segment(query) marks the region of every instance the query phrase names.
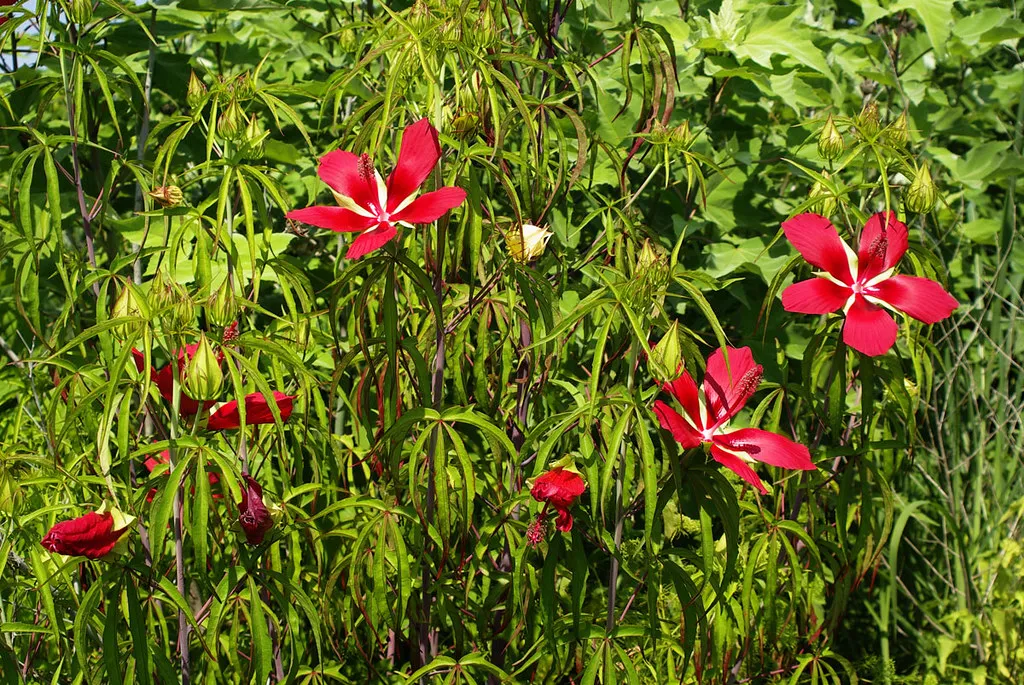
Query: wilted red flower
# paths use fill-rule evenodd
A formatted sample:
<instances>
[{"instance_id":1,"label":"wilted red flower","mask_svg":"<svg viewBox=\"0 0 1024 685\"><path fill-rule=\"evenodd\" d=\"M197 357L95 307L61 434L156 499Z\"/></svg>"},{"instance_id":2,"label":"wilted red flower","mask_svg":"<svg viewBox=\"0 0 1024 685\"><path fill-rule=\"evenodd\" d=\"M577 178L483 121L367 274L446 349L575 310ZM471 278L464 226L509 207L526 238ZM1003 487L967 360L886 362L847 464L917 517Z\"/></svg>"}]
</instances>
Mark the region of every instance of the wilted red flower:
<instances>
[{"instance_id":1,"label":"wilted red flower","mask_svg":"<svg viewBox=\"0 0 1024 685\"><path fill-rule=\"evenodd\" d=\"M241 492L242 499L239 505L239 522L249 544L254 546L262 543L265 535L273 526L273 521L269 512L263 501L262 488L250 475L244 475L245 486Z\"/></svg>"},{"instance_id":2,"label":"wilted red flower","mask_svg":"<svg viewBox=\"0 0 1024 685\"><path fill-rule=\"evenodd\" d=\"M569 510L586 489L586 485L579 473L562 467L555 467L535 479L531 487L531 494L536 501L544 503L557 511L556 528L560 531L567 532L571 530L573 525L573 518Z\"/></svg>"},{"instance_id":3,"label":"wilted red flower","mask_svg":"<svg viewBox=\"0 0 1024 685\"><path fill-rule=\"evenodd\" d=\"M846 318L843 329L843 340L849 346L869 356L885 354L896 341L898 329L896 323L883 307L902 312L929 325L948 318L959 303L937 283L929 279L906 275L894 275L895 267L908 249L908 229L891 211L873 215L863 227L858 253L854 253L827 218L811 213L801 214L783 223L786 236L807 262L823 270L816 277L790 285L781 295L785 311L809 314L825 314L842 309Z\"/></svg>"},{"instance_id":4,"label":"wilted red flower","mask_svg":"<svg viewBox=\"0 0 1024 685\"><path fill-rule=\"evenodd\" d=\"M213 401L197 401L186 394L180 382L183 371L187 363L195 354L199 346L198 343L187 346L176 353L179 378L180 404L180 415L184 417L191 417L201 412L205 412L217 402ZM169 363L159 369L151 368L151 380L157 387L160 394L167 402L173 406L173 398L174 366ZM145 367L145 357L143 352L133 347L132 352L138 371L143 372ZM217 361L222 362L224 357L223 352L217 349Z\"/></svg>"},{"instance_id":5,"label":"wilted red flower","mask_svg":"<svg viewBox=\"0 0 1024 685\"><path fill-rule=\"evenodd\" d=\"M729 348L728 353L728 367L721 349L715 351L707 361L702 397L693 378L685 370L679 378L662 386L678 400L683 409L682 416L660 399L655 402L653 409L662 427L670 431L677 442L687 449L709 444L712 457L764 494L768 492L749 464L756 461L787 469L812 470L816 468L806 447L774 433L754 428L728 429L728 423L743 407L759 386L763 373L762 367L754 362L750 348Z\"/></svg>"},{"instance_id":6,"label":"wilted red flower","mask_svg":"<svg viewBox=\"0 0 1024 685\"><path fill-rule=\"evenodd\" d=\"M144 461L145 466L151 475L161 464L170 464L170 454L169 450L164 450L156 456L151 456ZM207 473L208 483L212 486L219 483L219 477L217 473L211 471ZM157 488L151 488L147 494L146 501L151 503L157 493ZM212 497L217 500L223 496L218 493L213 493ZM194 494L194 488L190 491Z\"/></svg>"},{"instance_id":7,"label":"wilted red flower","mask_svg":"<svg viewBox=\"0 0 1024 685\"><path fill-rule=\"evenodd\" d=\"M239 324L237 320L225 327L222 334L222 343L227 344L236 339L239 334L238 332Z\"/></svg>"},{"instance_id":8,"label":"wilted red flower","mask_svg":"<svg viewBox=\"0 0 1024 685\"><path fill-rule=\"evenodd\" d=\"M80 556L95 560L104 557L112 551L119 540L128 531L128 525L119 529L115 527L115 519L111 512L102 510L91 512L77 518L56 523L46 534L41 541L41 546L51 552L71 556Z\"/></svg>"},{"instance_id":9,"label":"wilted red flower","mask_svg":"<svg viewBox=\"0 0 1024 685\"><path fill-rule=\"evenodd\" d=\"M274 417L269 404L262 393L256 392L248 395L244 398L245 406L245 425L269 424L274 423ZM207 424L208 430L215 430L238 429L241 424L237 400L233 400L224 404L211 414ZM275 391L273 397L281 416L281 421L287 421L292 412L295 396Z\"/></svg>"},{"instance_id":10,"label":"wilted red flower","mask_svg":"<svg viewBox=\"0 0 1024 685\"><path fill-rule=\"evenodd\" d=\"M444 187L417 197L417 192L442 156L437 133L426 118L405 128L397 164L385 183L368 154L359 155L339 150L328 153L320 160L318 175L332 190L339 206L315 206L289 212L286 218L337 232L361 232L347 251L346 258L355 259L381 247L396 236L396 223L407 226L433 222L449 210L458 206L465 200L466 192L459 187Z\"/></svg>"}]
</instances>

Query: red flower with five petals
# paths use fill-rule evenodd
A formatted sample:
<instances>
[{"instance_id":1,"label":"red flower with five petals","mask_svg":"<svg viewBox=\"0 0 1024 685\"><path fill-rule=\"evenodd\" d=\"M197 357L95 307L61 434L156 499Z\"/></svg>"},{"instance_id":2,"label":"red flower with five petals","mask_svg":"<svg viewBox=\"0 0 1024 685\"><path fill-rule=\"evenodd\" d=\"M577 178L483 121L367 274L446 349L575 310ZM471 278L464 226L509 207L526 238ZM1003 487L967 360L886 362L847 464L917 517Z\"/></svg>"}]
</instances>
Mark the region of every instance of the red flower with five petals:
<instances>
[{"instance_id":1,"label":"red flower with five petals","mask_svg":"<svg viewBox=\"0 0 1024 685\"><path fill-rule=\"evenodd\" d=\"M245 425L269 424L274 423L274 416L271 408L262 392L250 393L244 398L245 414ZM207 424L207 428L214 431L240 428L241 423L237 399L224 404L211 414ZM280 414L282 422L287 421L293 411L293 401L296 396L287 395L281 392L275 391L273 397Z\"/></svg>"},{"instance_id":2,"label":"red flower with five petals","mask_svg":"<svg viewBox=\"0 0 1024 685\"><path fill-rule=\"evenodd\" d=\"M355 259L381 247L396 236L396 223L406 226L433 222L449 210L461 205L467 193L459 187L444 187L417 197L418 190L440 159L441 153L437 132L426 118L405 128L396 167L385 182L367 153L361 155L339 150L328 153L320 160L318 175L331 188L339 206L315 206L289 212L287 218L336 232L360 232L347 251L346 258Z\"/></svg>"},{"instance_id":3,"label":"red flower with five petals","mask_svg":"<svg viewBox=\"0 0 1024 685\"><path fill-rule=\"evenodd\" d=\"M897 324L884 307L899 311L927 324L933 324L950 316L959 304L941 285L927 278L894 274L895 267L908 248L908 229L892 212L874 214L864 225L857 254L851 249L825 217L809 213L799 215L783 223L785 235L807 261L822 270L817 277L790 285L781 295L785 311L809 314L825 314L842 309L845 315L843 339L847 345L869 356L883 355L892 347L897 337Z\"/></svg>"},{"instance_id":4,"label":"red flower with five petals","mask_svg":"<svg viewBox=\"0 0 1024 685\"><path fill-rule=\"evenodd\" d=\"M721 349L715 351L707 361L702 397L693 378L685 371L678 379L662 386L678 400L683 409L682 416L662 400L655 401L653 409L661 425L686 449L709 445L712 458L766 495L767 490L749 464L758 462L793 470L815 470L808 449L804 446L774 433L754 428L729 429L728 423L743 407L759 386L763 375L763 368L754 362L750 349L728 347L728 367Z\"/></svg>"},{"instance_id":5,"label":"red flower with five petals","mask_svg":"<svg viewBox=\"0 0 1024 685\"><path fill-rule=\"evenodd\" d=\"M555 467L535 479L531 487L531 494L536 501L542 502L557 510L556 528L560 531L566 532L571 531L573 524L573 518L569 510L586 489L586 485L580 474L574 471L560 467Z\"/></svg>"}]
</instances>

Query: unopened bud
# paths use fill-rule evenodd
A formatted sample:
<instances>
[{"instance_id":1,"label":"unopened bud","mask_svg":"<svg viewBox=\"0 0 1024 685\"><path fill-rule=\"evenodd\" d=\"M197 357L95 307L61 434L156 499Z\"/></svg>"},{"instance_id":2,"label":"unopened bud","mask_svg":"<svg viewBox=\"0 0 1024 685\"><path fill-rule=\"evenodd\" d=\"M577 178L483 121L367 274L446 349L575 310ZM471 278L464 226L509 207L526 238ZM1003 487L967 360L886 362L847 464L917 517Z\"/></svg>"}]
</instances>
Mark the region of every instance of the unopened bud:
<instances>
[{"instance_id":1,"label":"unopened bud","mask_svg":"<svg viewBox=\"0 0 1024 685\"><path fill-rule=\"evenodd\" d=\"M888 140L893 147L901 148L905 146L909 139L909 130L907 112L904 110L886 129L886 136Z\"/></svg>"},{"instance_id":2,"label":"unopened bud","mask_svg":"<svg viewBox=\"0 0 1024 685\"><path fill-rule=\"evenodd\" d=\"M842 155L845 149L845 144L842 136L837 127L831 114L830 114L819 134L817 144L818 151L822 158L832 161Z\"/></svg>"},{"instance_id":3,"label":"unopened bud","mask_svg":"<svg viewBox=\"0 0 1024 685\"><path fill-rule=\"evenodd\" d=\"M173 331L184 331L192 327L195 321L195 307L190 297L183 287L175 283L171 285L170 302L170 308L166 316L166 322Z\"/></svg>"},{"instance_id":4,"label":"unopened bud","mask_svg":"<svg viewBox=\"0 0 1024 685\"><path fill-rule=\"evenodd\" d=\"M227 107L221 115L218 122L217 130L220 135L227 140L232 141L241 139L245 134L246 118L243 110L236 99L232 98Z\"/></svg>"},{"instance_id":5,"label":"unopened bud","mask_svg":"<svg viewBox=\"0 0 1024 685\"><path fill-rule=\"evenodd\" d=\"M553 234L547 230L531 224L523 224L520 229L513 228L505 233L505 239L508 252L512 259L520 263L527 263L541 256L545 250L546 244Z\"/></svg>"},{"instance_id":6,"label":"unopened bud","mask_svg":"<svg viewBox=\"0 0 1024 685\"><path fill-rule=\"evenodd\" d=\"M148 192L148 196L165 208L171 208L180 205L183 201L183 193L179 186L173 185L168 186L159 186Z\"/></svg>"},{"instance_id":7,"label":"unopened bud","mask_svg":"<svg viewBox=\"0 0 1024 685\"><path fill-rule=\"evenodd\" d=\"M215 400L219 395L223 381L223 374L220 361L206 338L202 333L194 354L189 361L185 369L183 383L185 392L190 398L201 401Z\"/></svg>"},{"instance_id":8,"label":"unopened bud","mask_svg":"<svg viewBox=\"0 0 1024 685\"><path fill-rule=\"evenodd\" d=\"M231 90L236 99L247 100L252 98L255 94L256 89L253 80L248 72L244 72L235 78L231 85Z\"/></svg>"},{"instance_id":9,"label":"unopened bud","mask_svg":"<svg viewBox=\"0 0 1024 685\"><path fill-rule=\"evenodd\" d=\"M126 281L114 304L111 313L111 318L117 319L131 317L135 318L148 319L148 307L145 299L133 283ZM134 322L118 326L119 332L126 335L139 329L144 324L141 322Z\"/></svg>"},{"instance_id":10,"label":"unopened bud","mask_svg":"<svg viewBox=\"0 0 1024 685\"><path fill-rule=\"evenodd\" d=\"M69 7L69 14L71 19L76 23L80 25L87 23L92 18L93 12L93 5L91 0L70 0Z\"/></svg>"},{"instance_id":11,"label":"unopened bud","mask_svg":"<svg viewBox=\"0 0 1024 685\"><path fill-rule=\"evenodd\" d=\"M865 104L861 112L857 118L857 128L861 135L865 139L872 139L878 133L880 124L880 118L877 104L873 99Z\"/></svg>"},{"instance_id":12,"label":"unopened bud","mask_svg":"<svg viewBox=\"0 0 1024 685\"><path fill-rule=\"evenodd\" d=\"M829 188L822 182L816 181L813 185L809 194L810 199L816 200L812 207L816 211L823 216L828 217L832 215L836 210L838 206L838 200ZM821 174L826 180L830 178L829 174L826 170L822 170Z\"/></svg>"},{"instance_id":13,"label":"unopened bud","mask_svg":"<svg viewBox=\"0 0 1024 685\"><path fill-rule=\"evenodd\" d=\"M229 326L236 320L238 309L233 292L227 279L225 279L224 283L215 291L206 304L206 311L207 319L218 326L225 327Z\"/></svg>"},{"instance_id":14,"label":"unopened bud","mask_svg":"<svg viewBox=\"0 0 1024 685\"><path fill-rule=\"evenodd\" d=\"M918 170L916 177L906 192L905 202L908 210L917 213L927 213L933 208L938 198L938 192L927 166L923 164Z\"/></svg>"},{"instance_id":15,"label":"unopened bud","mask_svg":"<svg viewBox=\"0 0 1024 685\"><path fill-rule=\"evenodd\" d=\"M245 130L245 140L248 151L249 157L262 157L264 150L264 139L269 135L258 122L256 115L252 115Z\"/></svg>"},{"instance_id":16,"label":"unopened bud","mask_svg":"<svg viewBox=\"0 0 1024 685\"><path fill-rule=\"evenodd\" d=\"M187 88L186 101L190 109L195 112L201 108L205 101L207 94L207 87L194 71L192 71L189 80Z\"/></svg>"},{"instance_id":17,"label":"unopened bud","mask_svg":"<svg viewBox=\"0 0 1024 685\"><path fill-rule=\"evenodd\" d=\"M672 128L670 135L671 142L682 147L687 147L691 141L691 134L689 122L685 121L673 129Z\"/></svg>"},{"instance_id":18,"label":"unopened bud","mask_svg":"<svg viewBox=\"0 0 1024 685\"><path fill-rule=\"evenodd\" d=\"M158 312L172 305L175 299L173 290L170 283L167 282L163 271L158 271L153 279L149 282L148 300L155 313Z\"/></svg>"},{"instance_id":19,"label":"unopened bud","mask_svg":"<svg viewBox=\"0 0 1024 685\"><path fill-rule=\"evenodd\" d=\"M452 126L453 136L461 140L464 140L472 136L478 129L480 121L479 115L474 112L467 112L453 119Z\"/></svg>"},{"instance_id":20,"label":"unopened bud","mask_svg":"<svg viewBox=\"0 0 1024 685\"><path fill-rule=\"evenodd\" d=\"M658 380L664 382L669 382L677 378L683 361L679 339L678 322L673 322L670 328L662 338L651 350L650 358L652 375Z\"/></svg>"}]
</instances>

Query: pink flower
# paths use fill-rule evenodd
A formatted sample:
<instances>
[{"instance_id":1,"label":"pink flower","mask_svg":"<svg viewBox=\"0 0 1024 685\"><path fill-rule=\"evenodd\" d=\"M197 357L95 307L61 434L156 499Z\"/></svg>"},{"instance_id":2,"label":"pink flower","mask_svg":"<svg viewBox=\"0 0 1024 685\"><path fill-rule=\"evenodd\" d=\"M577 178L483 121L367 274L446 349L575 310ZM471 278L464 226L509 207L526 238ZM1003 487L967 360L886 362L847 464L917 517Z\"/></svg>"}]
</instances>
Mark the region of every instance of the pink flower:
<instances>
[{"instance_id":1,"label":"pink flower","mask_svg":"<svg viewBox=\"0 0 1024 685\"><path fill-rule=\"evenodd\" d=\"M567 532L571 530L573 525L573 518L569 510L586 489L586 484L582 478L577 472L560 467L556 467L536 478L531 487L531 494L536 501L542 502L554 508L557 512L556 528L560 531ZM537 519L543 520L543 515Z\"/></svg>"},{"instance_id":2,"label":"pink flower","mask_svg":"<svg viewBox=\"0 0 1024 685\"><path fill-rule=\"evenodd\" d=\"M249 475L244 475L245 486L241 492L242 499L239 505L239 522L249 544L254 546L262 543L265 535L273 526L273 521L267 508L264 503L262 489L258 482Z\"/></svg>"},{"instance_id":3,"label":"pink flower","mask_svg":"<svg viewBox=\"0 0 1024 685\"><path fill-rule=\"evenodd\" d=\"M947 318L959 303L937 283L929 279L906 275L894 275L895 267L908 248L908 229L890 212L873 214L862 230L858 252L854 253L826 218L812 213L801 214L783 223L786 236L807 262L819 268L818 277L792 284L781 294L785 311L809 314L825 314L842 309L846 319L843 328L843 340L847 345L869 356L883 355L892 347L897 337L897 324L884 307L899 311L930 325Z\"/></svg>"},{"instance_id":4,"label":"pink flower","mask_svg":"<svg viewBox=\"0 0 1024 685\"><path fill-rule=\"evenodd\" d=\"M345 254L348 259L355 259L381 247L396 236L396 223L406 226L433 222L449 210L462 204L467 193L459 187L444 187L417 197L417 192L440 159L441 153L437 132L425 118L404 129L398 161L386 182L375 168L369 154L357 155L347 151L333 151L321 158L317 174L332 190L339 206L315 206L289 212L287 218L336 232L360 232Z\"/></svg>"},{"instance_id":5,"label":"pink flower","mask_svg":"<svg viewBox=\"0 0 1024 685\"><path fill-rule=\"evenodd\" d=\"M109 512L91 512L77 518L56 523L47 533L41 541L41 546L51 552L71 556L80 556L94 560L99 559L110 553L128 528L116 529L113 515Z\"/></svg>"},{"instance_id":6,"label":"pink flower","mask_svg":"<svg viewBox=\"0 0 1024 685\"><path fill-rule=\"evenodd\" d=\"M269 424L274 423L274 415L263 393L257 392L248 395L244 398L245 408L245 425ZM211 414L206 427L213 431L239 428L241 425L238 402L234 400L224 404ZM273 397L279 411L282 421L287 421L293 411L293 401L296 396L291 396L284 393L275 391Z\"/></svg>"},{"instance_id":7,"label":"pink flower","mask_svg":"<svg viewBox=\"0 0 1024 685\"><path fill-rule=\"evenodd\" d=\"M184 417L190 417L194 416L202 411L206 411L216 403L215 401L197 401L188 396L181 387L182 374L188 360L192 359L198 348L198 344L190 344L176 353L179 384L180 398L180 415ZM173 406L173 381L174 365L169 363L159 369L151 368L151 380L157 387L160 394L167 402ZM133 347L132 352L137 369L143 373L145 366L145 357L143 352ZM223 352L217 349L217 361L223 361Z\"/></svg>"},{"instance_id":8,"label":"pink flower","mask_svg":"<svg viewBox=\"0 0 1024 685\"><path fill-rule=\"evenodd\" d=\"M754 362L750 348L729 348L728 353L728 366L721 350L716 350L707 361L702 397L693 378L685 371L678 379L662 386L678 400L683 410L682 416L662 400L655 401L653 409L660 423L686 450L709 444L711 456L764 494L766 489L749 464L760 462L787 469L812 470L816 468L806 447L774 433L753 428L729 429L729 422L743 407L759 386L763 373L762 367Z\"/></svg>"}]
</instances>

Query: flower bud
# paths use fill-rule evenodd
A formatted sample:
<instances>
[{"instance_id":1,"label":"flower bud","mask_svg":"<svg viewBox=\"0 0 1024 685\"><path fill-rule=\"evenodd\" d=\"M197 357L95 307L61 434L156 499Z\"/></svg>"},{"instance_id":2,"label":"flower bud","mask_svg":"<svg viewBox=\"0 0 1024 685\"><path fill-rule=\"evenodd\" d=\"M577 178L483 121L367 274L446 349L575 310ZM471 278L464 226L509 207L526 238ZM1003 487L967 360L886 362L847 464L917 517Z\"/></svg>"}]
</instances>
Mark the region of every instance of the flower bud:
<instances>
[{"instance_id":1,"label":"flower bud","mask_svg":"<svg viewBox=\"0 0 1024 685\"><path fill-rule=\"evenodd\" d=\"M80 25L85 24L92 18L93 12L93 5L91 0L70 0L69 7L70 5L69 14L70 18L76 23Z\"/></svg>"},{"instance_id":2,"label":"flower bud","mask_svg":"<svg viewBox=\"0 0 1024 685\"><path fill-rule=\"evenodd\" d=\"M886 136L890 143L894 147L901 148L905 146L909 139L909 130L907 113L905 109L886 129Z\"/></svg>"},{"instance_id":3,"label":"flower bud","mask_svg":"<svg viewBox=\"0 0 1024 685\"><path fill-rule=\"evenodd\" d=\"M175 296L171 284L167 282L163 271L158 271L154 277L149 283L148 300L151 307L155 313L161 311L170 306L174 303Z\"/></svg>"},{"instance_id":4,"label":"flower bud","mask_svg":"<svg viewBox=\"0 0 1024 685\"><path fill-rule=\"evenodd\" d=\"M688 146L691 141L691 134L689 122L685 121L670 131L670 138L671 142L684 148Z\"/></svg>"},{"instance_id":5,"label":"flower bud","mask_svg":"<svg viewBox=\"0 0 1024 685\"><path fill-rule=\"evenodd\" d=\"M195 306L188 293L177 283L170 285L170 310L166 313L165 323L174 331L184 331L192 327L195 322Z\"/></svg>"},{"instance_id":6,"label":"flower bud","mask_svg":"<svg viewBox=\"0 0 1024 685\"><path fill-rule=\"evenodd\" d=\"M817 144L818 151L822 158L833 161L843 154L845 148L845 144L842 136L837 127L831 114L830 114L819 134Z\"/></svg>"},{"instance_id":7,"label":"flower bud","mask_svg":"<svg viewBox=\"0 0 1024 685\"><path fill-rule=\"evenodd\" d=\"M871 139L878 133L880 124L880 118L877 104L873 99L865 104L860 114L858 115L856 123L862 138L867 139Z\"/></svg>"},{"instance_id":8,"label":"flower bud","mask_svg":"<svg viewBox=\"0 0 1024 685\"><path fill-rule=\"evenodd\" d=\"M452 133L454 137L460 140L464 140L472 136L477 131L480 122L480 118L478 114L474 112L466 112L455 118L452 123Z\"/></svg>"},{"instance_id":9,"label":"flower bud","mask_svg":"<svg viewBox=\"0 0 1024 685\"><path fill-rule=\"evenodd\" d=\"M118 296L111 311L111 318L116 319L130 317L148 319L148 306L145 299L132 282L126 282ZM142 321L120 324L116 329L120 334L126 336L141 329L145 325Z\"/></svg>"},{"instance_id":10,"label":"flower bud","mask_svg":"<svg viewBox=\"0 0 1024 685\"><path fill-rule=\"evenodd\" d=\"M927 213L933 208L938 198L938 192L927 166L921 165L914 180L906 191L905 203L908 210L917 213Z\"/></svg>"},{"instance_id":11,"label":"flower bud","mask_svg":"<svg viewBox=\"0 0 1024 685\"><path fill-rule=\"evenodd\" d=\"M264 140L269 134L265 131L259 123L255 114L251 116L245 130L244 139L249 157L258 158L263 156L264 150Z\"/></svg>"},{"instance_id":12,"label":"flower bud","mask_svg":"<svg viewBox=\"0 0 1024 685\"><path fill-rule=\"evenodd\" d=\"M244 485L241 491L241 500L238 505L239 511L238 521L248 544L254 546L261 544L267 532L272 529L274 522L273 516L264 501L262 488L257 481L248 475L244 475Z\"/></svg>"},{"instance_id":13,"label":"flower bud","mask_svg":"<svg viewBox=\"0 0 1024 685\"><path fill-rule=\"evenodd\" d=\"M209 299L205 307L207 319L217 326L226 327L235 322L238 311L234 294L227 279L223 283Z\"/></svg>"},{"instance_id":14,"label":"flower bud","mask_svg":"<svg viewBox=\"0 0 1024 685\"><path fill-rule=\"evenodd\" d=\"M811 189L809 196L812 200L818 198L812 207L815 211L823 216L828 217L832 215L836 210L838 206L838 201L830 189L821 182L815 182ZM822 170L821 174L826 180L830 178L830 174L826 170Z\"/></svg>"},{"instance_id":15,"label":"flower bud","mask_svg":"<svg viewBox=\"0 0 1024 685\"><path fill-rule=\"evenodd\" d=\"M683 362L677 322L673 322L666 334L661 339L651 350L650 358L652 375L658 380L664 382L669 382L677 378Z\"/></svg>"},{"instance_id":16,"label":"flower bud","mask_svg":"<svg viewBox=\"0 0 1024 685\"><path fill-rule=\"evenodd\" d=\"M201 335L195 353L188 362L185 370L183 382L185 392L190 398L201 401L213 400L219 396L223 380L223 374L220 361L203 333Z\"/></svg>"},{"instance_id":17,"label":"flower bud","mask_svg":"<svg viewBox=\"0 0 1024 685\"><path fill-rule=\"evenodd\" d=\"M243 110L236 99L232 98L227 107L220 116L217 127L218 132L225 140L234 141L241 139L245 135L246 119L245 114Z\"/></svg>"},{"instance_id":18,"label":"flower bud","mask_svg":"<svg viewBox=\"0 0 1024 685\"><path fill-rule=\"evenodd\" d=\"M183 201L183 194L179 186L174 185L169 186L159 186L148 192L148 196L154 200L164 208L171 208L180 205Z\"/></svg>"},{"instance_id":19,"label":"flower bud","mask_svg":"<svg viewBox=\"0 0 1024 685\"><path fill-rule=\"evenodd\" d=\"M525 264L539 257L543 254L547 242L553 234L547 230L531 224L523 224L520 229L511 229L505 233L506 246L509 254L515 261Z\"/></svg>"},{"instance_id":20,"label":"flower bud","mask_svg":"<svg viewBox=\"0 0 1024 685\"><path fill-rule=\"evenodd\" d=\"M186 101L189 107L194 113L200 109L204 103L207 95L207 87L194 71L192 71L189 80L187 88Z\"/></svg>"},{"instance_id":21,"label":"flower bud","mask_svg":"<svg viewBox=\"0 0 1024 685\"><path fill-rule=\"evenodd\" d=\"M255 94L256 89L253 80L248 72L244 72L236 77L231 85L231 90L235 98L242 100L250 100Z\"/></svg>"}]
</instances>

